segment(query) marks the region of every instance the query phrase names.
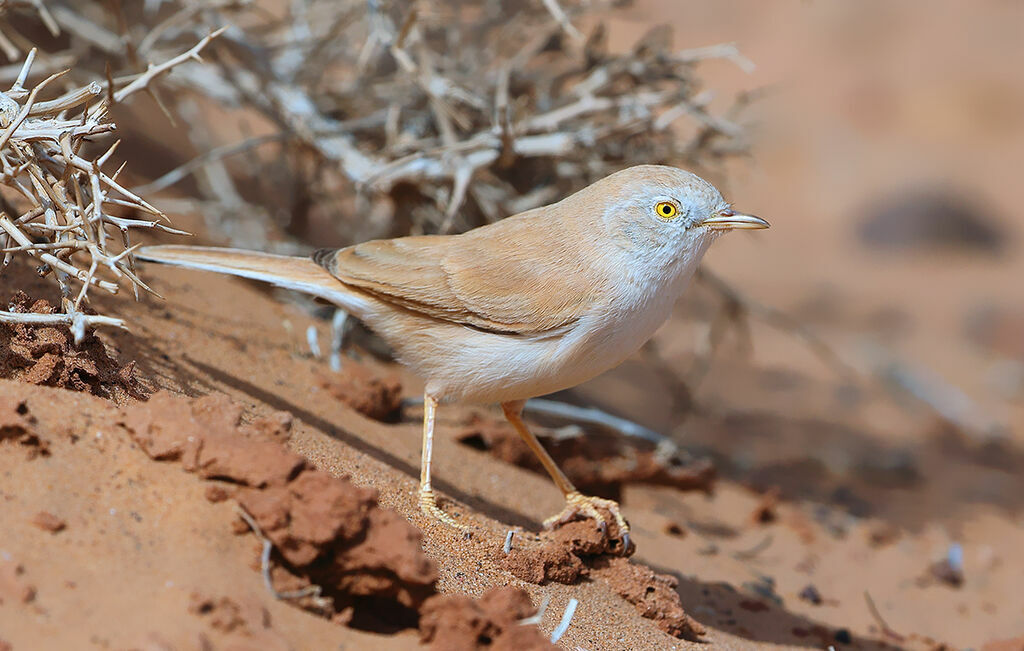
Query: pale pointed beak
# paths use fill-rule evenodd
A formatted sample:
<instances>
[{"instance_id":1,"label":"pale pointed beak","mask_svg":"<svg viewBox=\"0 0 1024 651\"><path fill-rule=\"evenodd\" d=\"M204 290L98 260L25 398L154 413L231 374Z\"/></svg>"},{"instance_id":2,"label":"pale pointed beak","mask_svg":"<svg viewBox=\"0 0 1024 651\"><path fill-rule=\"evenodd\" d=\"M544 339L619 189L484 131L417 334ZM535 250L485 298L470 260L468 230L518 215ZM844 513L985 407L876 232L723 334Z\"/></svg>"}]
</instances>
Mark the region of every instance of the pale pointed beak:
<instances>
[{"instance_id":1,"label":"pale pointed beak","mask_svg":"<svg viewBox=\"0 0 1024 651\"><path fill-rule=\"evenodd\" d=\"M770 227L770 224L762 218L751 215L737 213L730 209L724 209L701 221L697 225L704 226L708 228L719 230L746 229L765 229Z\"/></svg>"}]
</instances>

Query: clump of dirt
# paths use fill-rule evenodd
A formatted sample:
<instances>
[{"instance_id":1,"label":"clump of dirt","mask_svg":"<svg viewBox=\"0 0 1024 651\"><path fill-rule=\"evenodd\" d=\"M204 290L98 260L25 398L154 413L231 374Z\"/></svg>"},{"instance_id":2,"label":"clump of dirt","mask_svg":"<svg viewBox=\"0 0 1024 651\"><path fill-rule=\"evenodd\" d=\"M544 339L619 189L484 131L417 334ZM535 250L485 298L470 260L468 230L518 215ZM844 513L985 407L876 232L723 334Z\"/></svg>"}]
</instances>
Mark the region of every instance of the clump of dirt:
<instances>
[{"instance_id":1,"label":"clump of dirt","mask_svg":"<svg viewBox=\"0 0 1024 651\"><path fill-rule=\"evenodd\" d=\"M551 582L573 584L588 571L582 560L556 541L548 540L539 545L531 546L523 549L513 548L502 560L502 568L522 580L541 585Z\"/></svg>"},{"instance_id":2,"label":"clump of dirt","mask_svg":"<svg viewBox=\"0 0 1024 651\"><path fill-rule=\"evenodd\" d=\"M359 613L360 599L388 600L392 610L415 610L433 593L437 575L436 566L422 553L420 532L396 512L380 509L377 505L377 492L315 470L306 470L286 486L244 490L238 497L240 505L253 517L293 575L322 588L322 594L331 599L333 614L343 613L344 618L367 615L389 620L378 613ZM412 617L407 611L401 616Z\"/></svg>"},{"instance_id":3,"label":"clump of dirt","mask_svg":"<svg viewBox=\"0 0 1024 651\"><path fill-rule=\"evenodd\" d=\"M334 397L355 410L372 419L387 422L395 422L400 418L402 384L396 376L379 377L363 366L348 361L340 373L320 376L319 381L321 387Z\"/></svg>"},{"instance_id":4,"label":"clump of dirt","mask_svg":"<svg viewBox=\"0 0 1024 651\"><path fill-rule=\"evenodd\" d=\"M756 525L774 523L778 518L778 508L781 492L777 487L773 487L761 495L758 503L752 511L750 515L751 522Z\"/></svg>"},{"instance_id":5,"label":"clump of dirt","mask_svg":"<svg viewBox=\"0 0 1024 651\"><path fill-rule=\"evenodd\" d=\"M588 574L596 559L608 555L617 556L634 553L633 545L624 550L625 541L610 516L606 521L612 523L603 527L593 520L574 520L557 526L551 531L542 532L539 541L513 545L501 561L503 568L524 581L539 584L553 582L572 584Z\"/></svg>"},{"instance_id":6,"label":"clump of dirt","mask_svg":"<svg viewBox=\"0 0 1024 651\"><path fill-rule=\"evenodd\" d=\"M23 566L11 559L0 559L0 605L7 604L26 604L32 602L36 597L36 588L28 580L25 575L25 570Z\"/></svg>"},{"instance_id":7,"label":"clump of dirt","mask_svg":"<svg viewBox=\"0 0 1024 651\"><path fill-rule=\"evenodd\" d=\"M556 649L535 626L524 626L519 622L537 613L525 590L509 587L495 587L483 594L478 601L463 595L437 595L427 600L422 608L419 631L421 641L436 650L449 649L470 650L485 649L503 649L525 651Z\"/></svg>"},{"instance_id":8,"label":"clump of dirt","mask_svg":"<svg viewBox=\"0 0 1024 651\"><path fill-rule=\"evenodd\" d=\"M437 567L422 553L420 532L397 513L379 508L375 489L361 487L313 468L301 457L287 450L282 444L291 421L289 416L277 414L240 427L241 408L220 395L193 400L160 392L149 401L123 413L122 423L142 449L155 460L179 460L185 469L207 479L224 481L236 485L234 496L274 547L274 558L282 564L273 575L293 587L318 586L319 596L301 603L344 622L355 617L401 625L416 621L414 612L435 590ZM213 501L225 500L230 491L206 491Z\"/></svg>"},{"instance_id":9,"label":"clump of dirt","mask_svg":"<svg viewBox=\"0 0 1024 651\"><path fill-rule=\"evenodd\" d=\"M639 483L672 487L685 491L711 492L716 472L711 460L665 455L649 442L603 431L587 431L585 435L559 435L549 429L533 425L532 429L545 443L545 447L569 478L582 490L588 493L618 499L623 485ZM544 474L544 468L509 424L475 412L457 438L462 444L488 451L501 460Z\"/></svg>"},{"instance_id":10,"label":"clump of dirt","mask_svg":"<svg viewBox=\"0 0 1024 651\"><path fill-rule=\"evenodd\" d=\"M605 557L598 559L593 576L604 580L621 596L634 605L642 616L651 620L665 632L677 638L703 636L706 632L705 628L687 615L683 609L676 588L679 582L672 576L657 574L647 566L629 562L627 558Z\"/></svg>"},{"instance_id":11,"label":"clump of dirt","mask_svg":"<svg viewBox=\"0 0 1024 651\"><path fill-rule=\"evenodd\" d=\"M26 402L9 395L0 396L0 444L7 442L12 442L26 449L30 460L39 456L49 456L49 444L35 432L35 418L31 415Z\"/></svg>"},{"instance_id":12,"label":"clump of dirt","mask_svg":"<svg viewBox=\"0 0 1024 651\"><path fill-rule=\"evenodd\" d=\"M1024 651L1024 636L1020 636L1012 639L994 640L985 643L982 647L982 651Z\"/></svg>"},{"instance_id":13,"label":"clump of dirt","mask_svg":"<svg viewBox=\"0 0 1024 651\"><path fill-rule=\"evenodd\" d=\"M216 598L195 593L191 597L189 612L203 620L214 630L237 638L241 646L233 648L247 648L286 651L291 648L284 637L272 629L270 614L258 601L245 601L239 602L229 597Z\"/></svg>"},{"instance_id":14,"label":"clump of dirt","mask_svg":"<svg viewBox=\"0 0 1024 651\"><path fill-rule=\"evenodd\" d=\"M76 345L70 328L65 325L0 324L0 377L16 379L34 384L58 387L119 400L127 397L144 398L147 390L136 376L134 362L122 365L110 355L102 341L92 332L87 332L80 344ZM34 300L19 290L10 300L7 310L18 313L52 314L58 312L47 300Z\"/></svg>"},{"instance_id":15,"label":"clump of dirt","mask_svg":"<svg viewBox=\"0 0 1024 651\"><path fill-rule=\"evenodd\" d=\"M185 469L208 479L220 479L251 487L282 486L297 476L307 464L302 457L283 448L279 441L265 433L285 427L285 419L271 417L277 421L269 424L263 418L248 427L239 428L241 408L222 395L211 395L192 401L161 392L145 403L124 412L122 422L146 454L158 461L180 460Z\"/></svg>"},{"instance_id":16,"label":"clump of dirt","mask_svg":"<svg viewBox=\"0 0 1024 651\"><path fill-rule=\"evenodd\" d=\"M557 526L553 531L541 533L539 544L515 546L502 559L503 568L521 579L532 583L543 584L551 581L570 584L584 577L605 580L621 596L634 605L643 617L651 619L664 631L676 637L693 637L705 634L704 628L684 612L676 588L678 582L672 577L655 573L646 566L629 562L628 557L635 549L631 546L623 553L623 541L614 524L602 528L592 520L576 520Z\"/></svg>"},{"instance_id":17,"label":"clump of dirt","mask_svg":"<svg viewBox=\"0 0 1024 651\"><path fill-rule=\"evenodd\" d=\"M39 511L32 519L32 524L41 529L53 533L58 533L66 528L66 521L47 511Z\"/></svg>"}]
</instances>

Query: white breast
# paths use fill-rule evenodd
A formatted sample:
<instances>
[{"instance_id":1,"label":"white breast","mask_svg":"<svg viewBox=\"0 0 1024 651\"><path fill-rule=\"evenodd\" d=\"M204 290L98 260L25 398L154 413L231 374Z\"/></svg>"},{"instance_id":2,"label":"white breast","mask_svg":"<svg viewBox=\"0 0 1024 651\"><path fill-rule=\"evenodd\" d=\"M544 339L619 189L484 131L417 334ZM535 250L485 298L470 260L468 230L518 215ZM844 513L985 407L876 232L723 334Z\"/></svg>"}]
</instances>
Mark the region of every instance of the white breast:
<instances>
[{"instance_id":1,"label":"white breast","mask_svg":"<svg viewBox=\"0 0 1024 651\"><path fill-rule=\"evenodd\" d=\"M541 337L503 335L465 328L456 350L449 339L443 362L422 370L427 378L427 392L442 399L466 402L491 403L522 399L548 394L578 385L618 365L642 346L667 319L677 298L685 288L700 256L692 256L693 264L681 264L665 273L665 268L637 267L617 273L621 280L615 283L616 295L595 298L595 308L564 332Z\"/></svg>"}]
</instances>

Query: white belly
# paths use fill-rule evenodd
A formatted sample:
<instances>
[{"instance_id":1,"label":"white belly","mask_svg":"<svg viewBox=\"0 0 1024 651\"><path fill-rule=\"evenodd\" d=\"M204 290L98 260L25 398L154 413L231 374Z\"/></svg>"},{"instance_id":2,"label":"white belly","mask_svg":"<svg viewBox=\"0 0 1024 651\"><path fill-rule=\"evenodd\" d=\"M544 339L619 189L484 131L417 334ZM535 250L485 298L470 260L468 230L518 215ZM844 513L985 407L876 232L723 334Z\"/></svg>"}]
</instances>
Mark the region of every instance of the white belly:
<instances>
[{"instance_id":1,"label":"white belly","mask_svg":"<svg viewBox=\"0 0 1024 651\"><path fill-rule=\"evenodd\" d=\"M674 293L666 292L657 300L645 302L635 308L615 311L604 309L585 316L566 332L546 337L536 337L495 334L467 328L462 329L458 345L447 338L449 347L442 355L443 363L412 364L429 367L420 369L427 381L427 392L440 399L464 402L491 403L523 399L548 394L578 385L618 365L641 347L666 320L674 302Z\"/></svg>"},{"instance_id":2,"label":"white belly","mask_svg":"<svg viewBox=\"0 0 1024 651\"><path fill-rule=\"evenodd\" d=\"M608 260L615 270L614 296L595 297L594 308L565 331L544 337L506 335L459 327L457 334L447 329L429 329L412 355L403 355L404 360L426 380L428 393L441 400L489 403L526 399L573 387L615 367L640 348L667 319L678 296L682 294L700 258L715 235L692 242L694 249L683 255L669 250L662 261L656 258L638 263L628 257ZM437 351L429 355L421 355L426 350Z\"/></svg>"}]
</instances>

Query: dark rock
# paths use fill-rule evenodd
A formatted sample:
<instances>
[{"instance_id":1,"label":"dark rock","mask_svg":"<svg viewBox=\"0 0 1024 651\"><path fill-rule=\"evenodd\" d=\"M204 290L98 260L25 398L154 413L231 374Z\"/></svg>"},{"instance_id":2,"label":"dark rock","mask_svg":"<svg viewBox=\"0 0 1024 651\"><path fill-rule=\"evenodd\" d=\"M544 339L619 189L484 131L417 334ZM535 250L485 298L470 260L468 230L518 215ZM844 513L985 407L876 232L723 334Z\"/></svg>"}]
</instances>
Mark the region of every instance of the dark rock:
<instances>
[{"instance_id":1,"label":"dark rock","mask_svg":"<svg viewBox=\"0 0 1024 651\"><path fill-rule=\"evenodd\" d=\"M859 227L859 235L862 242L874 248L897 250L917 248L940 248L970 250L996 254L1004 248L1007 237L1000 225L975 202L958 193L936 187L905 190L881 199L869 207Z\"/></svg>"}]
</instances>

